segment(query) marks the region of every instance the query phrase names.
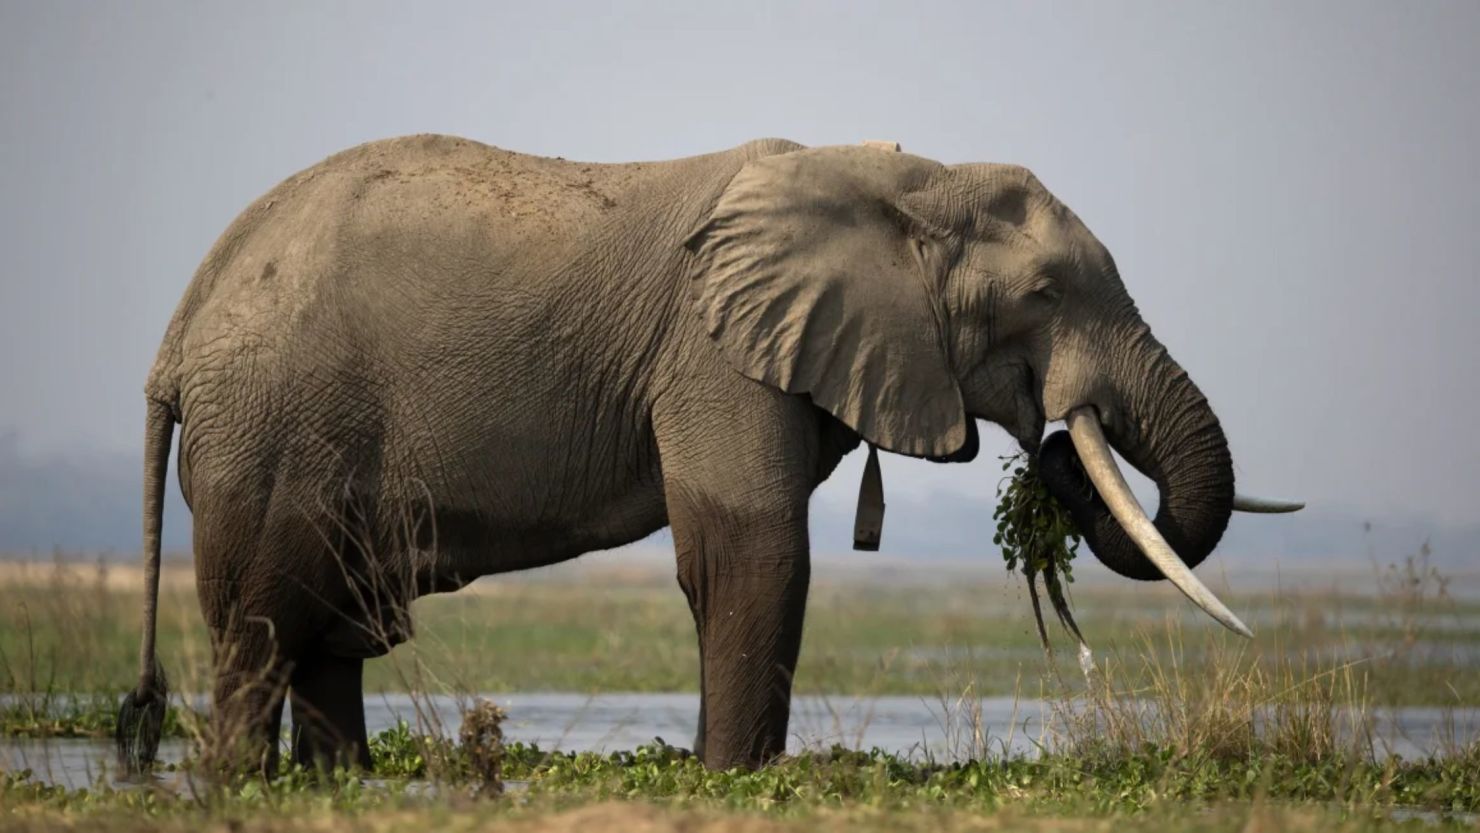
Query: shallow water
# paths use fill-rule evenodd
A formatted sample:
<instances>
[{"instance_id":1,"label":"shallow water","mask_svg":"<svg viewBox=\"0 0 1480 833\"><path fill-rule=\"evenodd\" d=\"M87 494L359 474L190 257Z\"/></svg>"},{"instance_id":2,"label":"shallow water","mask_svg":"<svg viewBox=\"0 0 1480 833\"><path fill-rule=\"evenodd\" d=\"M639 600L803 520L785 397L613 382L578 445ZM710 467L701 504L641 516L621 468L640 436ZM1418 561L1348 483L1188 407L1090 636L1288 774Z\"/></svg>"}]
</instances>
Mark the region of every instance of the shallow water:
<instances>
[{"instance_id":1,"label":"shallow water","mask_svg":"<svg viewBox=\"0 0 1480 833\"><path fill-rule=\"evenodd\" d=\"M699 698L693 694L608 694L533 693L489 696L510 713L504 726L507 739L538 744L543 750L610 751L630 748L660 738L676 746L689 747L697 719ZM972 736L971 721L964 719L971 703L943 703L919 696L871 697L797 697L792 708L790 751L841 744L851 748L877 748L904 755L949 760L982 752ZM106 741L63 739L44 740L0 739L0 770L31 770L35 779L75 788L92 786L113 773L112 745ZM1407 708L1378 714L1377 753L1419 757L1440 751L1446 737L1473 737L1480 724L1480 709ZM985 747L988 753L1033 754L1042 740L1046 706L1043 702L1000 697L980 699L981 724L989 736ZM454 737L466 702L449 697L415 698L400 693L366 697L367 724L372 735L404 719L421 732L440 730ZM159 756L167 762L179 761L188 749L183 741L166 741Z\"/></svg>"}]
</instances>

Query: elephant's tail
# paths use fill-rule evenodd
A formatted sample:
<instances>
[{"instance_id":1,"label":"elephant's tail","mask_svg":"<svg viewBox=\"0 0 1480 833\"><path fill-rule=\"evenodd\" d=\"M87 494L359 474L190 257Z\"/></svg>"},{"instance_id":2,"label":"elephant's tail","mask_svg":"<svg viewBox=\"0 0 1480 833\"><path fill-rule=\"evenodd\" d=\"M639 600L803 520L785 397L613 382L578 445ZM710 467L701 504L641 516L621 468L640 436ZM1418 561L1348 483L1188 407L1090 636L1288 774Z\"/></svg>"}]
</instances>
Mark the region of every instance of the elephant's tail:
<instances>
[{"instance_id":1,"label":"elephant's tail","mask_svg":"<svg viewBox=\"0 0 1480 833\"><path fill-rule=\"evenodd\" d=\"M167 403L150 397L147 410L144 458L143 538L145 586L142 639L140 653L140 677L137 687L124 698L117 717L115 735L120 766L130 773L140 772L154 762L163 728L168 694L166 677L156 655L156 628L159 594L163 501L170 446L174 430L173 408Z\"/></svg>"}]
</instances>

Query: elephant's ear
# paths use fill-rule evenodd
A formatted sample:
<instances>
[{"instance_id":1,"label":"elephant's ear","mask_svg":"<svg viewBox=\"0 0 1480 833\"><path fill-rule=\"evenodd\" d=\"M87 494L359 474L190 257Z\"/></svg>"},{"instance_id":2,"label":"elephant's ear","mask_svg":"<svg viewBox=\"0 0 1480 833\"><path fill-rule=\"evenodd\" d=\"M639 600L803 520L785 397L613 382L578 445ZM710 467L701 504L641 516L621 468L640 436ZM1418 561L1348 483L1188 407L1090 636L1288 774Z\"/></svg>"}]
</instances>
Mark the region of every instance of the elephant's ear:
<instances>
[{"instance_id":1,"label":"elephant's ear","mask_svg":"<svg viewBox=\"0 0 1480 833\"><path fill-rule=\"evenodd\" d=\"M707 220L686 243L699 256L691 285L704 326L730 364L744 375L790 393L805 394L872 443L890 451L917 456L946 456L964 446L968 433L962 398L946 352L937 285L946 232L905 207L906 200L942 169L936 162L866 147L826 147L770 156L750 162L731 180Z\"/></svg>"}]
</instances>

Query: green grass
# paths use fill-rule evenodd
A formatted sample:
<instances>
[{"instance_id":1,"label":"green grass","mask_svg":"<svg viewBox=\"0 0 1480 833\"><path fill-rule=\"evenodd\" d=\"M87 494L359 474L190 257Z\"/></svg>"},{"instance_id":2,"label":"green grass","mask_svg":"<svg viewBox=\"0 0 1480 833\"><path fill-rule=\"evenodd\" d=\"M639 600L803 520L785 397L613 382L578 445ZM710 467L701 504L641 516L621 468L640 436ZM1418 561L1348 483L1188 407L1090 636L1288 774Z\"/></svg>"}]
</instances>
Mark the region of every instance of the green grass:
<instances>
[{"instance_id":1,"label":"green grass","mask_svg":"<svg viewBox=\"0 0 1480 833\"><path fill-rule=\"evenodd\" d=\"M1107 813L1144 812L1172 802L1309 802L1370 809L1401 807L1452 813L1480 812L1480 745L1419 761L1385 760L1341 754L1318 758L1262 745L1236 757L1151 745L1134 750L1070 748L1035 756L990 757L946 764L911 760L880 750L858 751L840 747L790 756L760 771L710 772L684 750L658 743L610 754L545 752L532 745L514 743L505 750L504 776L527 784L528 796L577 798L584 802L631 798L682 804L698 803L735 811L801 811L858 804L887 809L943 808L994 811L1010 805L1020 810ZM467 770L457 764L459 747L414 735L403 725L377 735L371 742L378 774L414 778Z\"/></svg>"},{"instance_id":2,"label":"green grass","mask_svg":"<svg viewBox=\"0 0 1480 833\"><path fill-rule=\"evenodd\" d=\"M20 774L0 775L0 826L19 817L28 829L185 829L201 824L276 830L319 829L474 829L493 823L522 825L531 830L605 826L654 830L823 828L830 829L1105 829L1107 822L1130 817L1140 830L1248 830L1255 822L1299 829L1385 830L1394 828L1393 811L1422 812L1432 823L1466 828L1465 814L1480 811L1480 751L1458 757L1378 764L1342 758L1316 762L1297 760L1270 750L1245 758L1225 759L1152 747L1127 756L1049 754L1036 758L991 759L946 765L911 761L878 751L829 750L792 756L760 771L709 772L683 751L657 744L608 755L549 753L517 743L505 750L504 776L523 783L500 798L477 800L466 779L441 777L434 792L413 789L410 779L427 777L427 741L401 728L382 733L371 742L384 783L369 786L348 772L322 776L295 770L272 782L191 780L188 790L115 789L65 790L41 785ZM437 746L444 776L460 750L444 742Z\"/></svg>"}]
</instances>

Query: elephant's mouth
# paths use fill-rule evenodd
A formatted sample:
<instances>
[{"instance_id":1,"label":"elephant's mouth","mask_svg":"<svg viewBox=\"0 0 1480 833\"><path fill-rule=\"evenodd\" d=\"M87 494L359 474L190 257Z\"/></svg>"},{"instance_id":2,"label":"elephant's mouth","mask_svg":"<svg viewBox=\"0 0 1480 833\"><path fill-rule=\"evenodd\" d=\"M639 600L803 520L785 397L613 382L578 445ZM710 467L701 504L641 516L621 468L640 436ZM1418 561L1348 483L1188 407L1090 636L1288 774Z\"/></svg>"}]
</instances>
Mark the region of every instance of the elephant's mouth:
<instances>
[{"instance_id":1,"label":"elephant's mouth","mask_svg":"<svg viewBox=\"0 0 1480 833\"><path fill-rule=\"evenodd\" d=\"M979 419L991 422L1003 428L1016 440L1022 450L1030 454L1038 453L1045 425L1045 412L1042 402L1042 390L1039 378L1027 363L1019 361L997 367L971 379L968 385L967 399L975 402L981 410L968 410L968 422L971 426L971 434L964 449L978 444L974 422ZM953 454L947 461L958 462Z\"/></svg>"}]
</instances>

